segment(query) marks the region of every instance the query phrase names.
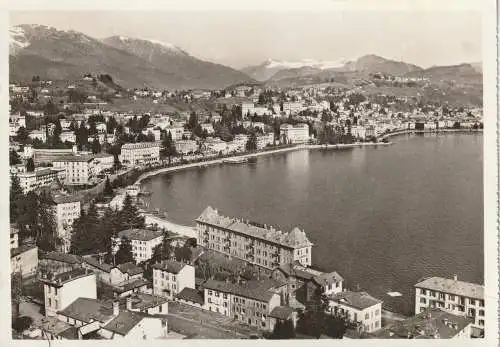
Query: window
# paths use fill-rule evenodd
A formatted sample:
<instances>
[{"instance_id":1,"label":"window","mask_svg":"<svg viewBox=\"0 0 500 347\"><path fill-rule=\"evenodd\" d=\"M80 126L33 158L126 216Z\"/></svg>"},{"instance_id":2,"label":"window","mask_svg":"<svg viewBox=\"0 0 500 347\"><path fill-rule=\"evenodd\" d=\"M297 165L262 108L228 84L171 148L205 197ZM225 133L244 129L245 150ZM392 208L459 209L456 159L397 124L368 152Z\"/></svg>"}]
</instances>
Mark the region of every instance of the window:
<instances>
[{"instance_id":1,"label":"window","mask_svg":"<svg viewBox=\"0 0 500 347\"><path fill-rule=\"evenodd\" d=\"M436 297L436 292L432 291L430 291L430 295L433 297Z\"/></svg>"},{"instance_id":2,"label":"window","mask_svg":"<svg viewBox=\"0 0 500 347\"><path fill-rule=\"evenodd\" d=\"M375 328L378 328L379 326L379 321L376 321L375 324Z\"/></svg>"},{"instance_id":3,"label":"window","mask_svg":"<svg viewBox=\"0 0 500 347\"><path fill-rule=\"evenodd\" d=\"M366 313L365 316L365 320L369 319L369 313Z\"/></svg>"},{"instance_id":4,"label":"window","mask_svg":"<svg viewBox=\"0 0 500 347\"><path fill-rule=\"evenodd\" d=\"M426 290L424 289L420 289L420 293L423 295L426 295Z\"/></svg>"},{"instance_id":5,"label":"window","mask_svg":"<svg viewBox=\"0 0 500 347\"><path fill-rule=\"evenodd\" d=\"M267 305L265 304L263 304L262 307L263 309L267 309Z\"/></svg>"},{"instance_id":6,"label":"window","mask_svg":"<svg viewBox=\"0 0 500 347\"><path fill-rule=\"evenodd\" d=\"M479 321L479 325L482 326L484 326L484 320L480 319Z\"/></svg>"},{"instance_id":7,"label":"window","mask_svg":"<svg viewBox=\"0 0 500 347\"><path fill-rule=\"evenodd\" d=\"M481 316L484 316L484 310L479 310L479 314L477 315Z\"/></svg>"},{"instance_id":8,"label":"window","mask_svg":"<svg viewBox=\"0 0 500 347\"><path fill-rule=\"evenodd\" d=\"M420 303L425 304L426 304L426 298L422 298L424 297L420 298Z\"/></svg>"},{"instance_id":9,"label":"window","mask_svg":"<svg viewBox=\"0 0 500 347\"><path fill-rule=\"evenodd\" d=\"M450 294L449 296L449 300L451 301L455 301L455 296Z\"/></svg>"},{"instance_id":10,"label":"window","mask_svg":"<svg viewBox=\"0 0 500 347\"><path fill-rule=\"evenodd\" d=\"M443 293L439 293L439 299L444 300L445 298L445 294Z\"/></svg>"},{"instance_id":11,"label":"window","mask_svg":"<svg viewBox=\"0 0 500 347\"><path fill-rule=\"evenodd\" d=\"M218 292L214 292L215 296L215 297L219 297L220 295L220 293Z\"/></svg>"},{"instance_id":12,"label":"window","mask_svg":"<svg viewBox=\"0 0 500 347\"><path fill-rule=\"evenodd\" d=\"M208 298L208 303L212 303L211 298Z\"/></svg>"},{"instance_id":13,"label":"window","mask_svg":"<svg viewBox=\"0 0 500 347\"><path fill-rule=\"evenodd\" d=\"M227 293L223 293L223 298L226 299L227 299Z\"/></svg>"},{"instance_id":14,"label":"window","mask_svg":"<svg viewBox=\"0 0 500 347\"><path fill-rule=\"evenodd\" d=\"M484 300L479 300L479 305L480 307L484 307Z\"/></svg>"},{"instance_id":15,"label":"window","mask_svg":"<svg viewBox=\"0 0 500 347\"><path fill-rule=\"evenodd\" d=\"M58 300L54 300L54 307L57 309L59 309Z\"/></svg>"},{"instance_id":16,"label":"window","mask_svg":"<svg viewBox=\"0 0 500 347\"><path fill-rule=\"evenodd\" d=\"M223 305L223 307L227 308L228 304L227 306L227 302L224 302Z\"/></svg>"},{"instance_id":17,"label":"window","mask_svg":"<svg viewBox=\"0 0 500 347\"><path fill-rule=\"evenodd\" d=\"M208 292L209 297L210 296L212 295L212 291L210 289Z\"/></svg>"},{"instance_id":18,"label":"window","mask_svg":"<svg viewBox=\"0 0 500 347\"><path fill-rule=\"evenodd\" d=\"M48 306L51 307L52 305L52 301L50 297L48 300Z\"/></svg>"},{"instance_id":19,"label":"window","mask_svg":"<svg viewBox=\"0 0 500 347\"><path fill-rule=\"evenodd\" d=\"M378 309L375 311L375 315L378 316L380 315L380 310Z\"/></svg>"},{"instance_id":20,"label":"window","mask_svg":"<svg viewBox=\"0 0 500 347\"><path fill-rule=\"evenodd\" d=\"M471 305L475 305L475 299L469 299L470 306Z\"/></svg>"}]
</instances>

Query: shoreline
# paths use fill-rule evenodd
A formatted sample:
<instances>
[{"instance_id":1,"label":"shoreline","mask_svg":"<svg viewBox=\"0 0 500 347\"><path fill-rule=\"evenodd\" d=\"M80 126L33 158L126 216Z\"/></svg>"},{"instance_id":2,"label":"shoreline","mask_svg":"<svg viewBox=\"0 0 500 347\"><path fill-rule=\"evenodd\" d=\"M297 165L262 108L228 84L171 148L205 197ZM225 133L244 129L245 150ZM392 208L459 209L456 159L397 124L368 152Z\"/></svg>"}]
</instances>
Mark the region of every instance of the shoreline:
<instances>
[{"instance_id":1,"label":"shoreline","mask_svg":"<svg viewBox=\"0 0 500 347\"><path fill-rule=\"evenodd\" d=\"M392 133L386 134L380 137L381 140L389 138L395 136L407 134L427 134L450 133L482 133L484 129L452 129L447 128L443 129L426 129L422 130L414 129L407 129L399 131Z\"/></svg>"}]
</instances>

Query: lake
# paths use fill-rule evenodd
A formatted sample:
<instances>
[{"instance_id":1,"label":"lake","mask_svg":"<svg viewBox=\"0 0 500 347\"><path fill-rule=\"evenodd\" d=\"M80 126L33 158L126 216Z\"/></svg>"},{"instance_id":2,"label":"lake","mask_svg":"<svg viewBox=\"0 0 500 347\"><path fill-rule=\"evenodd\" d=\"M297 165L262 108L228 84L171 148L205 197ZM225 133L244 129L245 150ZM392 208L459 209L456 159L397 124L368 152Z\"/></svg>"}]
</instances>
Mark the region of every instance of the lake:
<instances>
[{"instance_id":1,"label":"lake","mask_svg":"<svg viewBox=\"0 0 500 347\"><path fill-rule=\"evenodd\" d=\"M422 277L433 276L451 277L456 273L459 279L482 284L484 275L483 256L483 206L482 147L483 139L481 134L434 134L430 135L405 135L392 138L394 145L337 150L304 150L260 157L255 164L213 166L157 175L143 181L143 188L154 193L149 198L151 207L166 209L170 220L177 223L194 225L194 220L208 204L226 215L242 217L267 224L279 225L285 232L296 226L304 229L314 244L312 261L314 265L324 270L339 272L344 277L347 288L363 290L384 301L386 308L405 314L412 314L414 307L414 286ZM402 292L402 297L392 298L386 294L392 291Z\"/></svg>"}]
</instances>

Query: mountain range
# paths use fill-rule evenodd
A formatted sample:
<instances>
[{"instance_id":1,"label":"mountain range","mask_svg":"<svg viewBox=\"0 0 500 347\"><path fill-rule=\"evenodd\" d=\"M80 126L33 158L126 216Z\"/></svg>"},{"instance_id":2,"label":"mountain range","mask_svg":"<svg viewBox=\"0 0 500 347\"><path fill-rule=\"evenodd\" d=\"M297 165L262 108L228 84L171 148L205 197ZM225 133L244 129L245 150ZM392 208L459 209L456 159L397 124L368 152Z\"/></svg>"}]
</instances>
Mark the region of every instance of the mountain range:
<instances>
[{"instance_id":1,"label":"mountain range","mask_svg":"<svg viewBox=\"0 0 500 347\"><path fill-rule=\"evenodd\" d=\"M227 66L201 60L175 45L151 39L114 36L102 39L96 39L77 31L65 31L41 25L19 25L11 28L9 49L10 59L10 79L15 80L28 80L35 75L50 79L77 79L86 73L111 75L116 83L125 87L140 87L145 86L168 89L218 89L246 83L264 82L269 85L276 84L283 87L312 83L329 79L342 84L353 76L364 76L375 73L412 77L418 76L436 80L448 79L463 82L481 83L482 79L481 63L464 64L453 66L439 66L426 69L409 63L387 59L373 54L364 56L354 61L326 61L307 59L296 61L286 61L269 59L258 65L246 67L240 71Z\"/></svg>"},{"instance_id":2,"label":"mountain range","mask_svg":"<svg viewBox=\"0 0 500 347\"><path fill-rule=\"evenodd\" d=\"M125 87L137 87L146 86L171 89L208 88L222 88L229 85L253 80L242 72L225 66L201 60L173 45L153 40L115 36L100 40L76 31L64 31L41 25L19 25L10 29L10 42L9 46L10 62L10 77L13 81L30 79L34 75L38 75L42 78L57 79L75 79L86 73L111 75L117 83Z\"/></svg>"}]
</instances>

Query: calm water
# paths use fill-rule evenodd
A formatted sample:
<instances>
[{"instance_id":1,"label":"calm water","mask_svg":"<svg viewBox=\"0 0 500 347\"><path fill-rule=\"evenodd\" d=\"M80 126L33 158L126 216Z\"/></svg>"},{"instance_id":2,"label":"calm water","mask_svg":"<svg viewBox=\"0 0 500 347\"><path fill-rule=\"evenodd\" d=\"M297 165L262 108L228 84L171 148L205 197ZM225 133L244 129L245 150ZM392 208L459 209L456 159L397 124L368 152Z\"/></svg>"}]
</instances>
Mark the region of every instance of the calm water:
<instances>
[{"instance_id":1,"label":"calm water","mask_svg":"<svg viewBox=\"0 0 500 347\"><path fill-rule=\"evenodd\" d=\"M208 204L227 215L243 217L264 223L278 225L287 231L296 225L304 229L313 243L313 263L322 269L338 271L345 279L348 288L365 290L386 302L385 307L404 313L412 313L414 297L413 287L422 277L435 275L446 277L456 274L463 280L483 283L483 231L482 135L475 134L413 135L393 138L394 146L361 148L338 151L301 151L258 158L256 165L223 165L155 176L143 182L147 190L152 191L151 206L167 209L171 221L190 224ZM386 293L392 291L402 292L403 298L390 298Z\"/></svg>"}]
</instances>

